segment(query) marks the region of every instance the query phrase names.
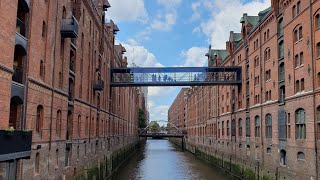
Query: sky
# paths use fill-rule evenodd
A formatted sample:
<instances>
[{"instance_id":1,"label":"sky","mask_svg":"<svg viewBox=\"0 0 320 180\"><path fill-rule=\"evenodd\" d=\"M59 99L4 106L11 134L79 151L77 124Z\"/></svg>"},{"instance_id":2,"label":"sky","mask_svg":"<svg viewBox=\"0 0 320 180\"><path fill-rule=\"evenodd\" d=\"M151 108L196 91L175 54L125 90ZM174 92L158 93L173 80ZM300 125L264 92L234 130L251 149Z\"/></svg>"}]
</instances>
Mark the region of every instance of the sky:
<instances>
[{"instance_id":1,"label":"sky","mask_svg":"<svg viewBox=\"0 0 320 180\"><path fill-rule=\"evenodd\" d=\"M208 51L209 44L215 49L225 49L225 45L230 31L239 32L241 27L240 19L244 12L250 15L256 15L261 11L271 6L271 0L108 0L111 6L106 13L108 20L112 19L118 26L120 30L117 34L116 39L116 43L120 43L128 50L125 54L128 58L128 63L130 66L133 62L140 67L147 67L198 66L202 67L207 65L207 59L205 55ZM148 100L150 116L150 121L157 120L167 120L167 111L182 87L149 87L149 93Z\"/></svg>"}]
</instances>

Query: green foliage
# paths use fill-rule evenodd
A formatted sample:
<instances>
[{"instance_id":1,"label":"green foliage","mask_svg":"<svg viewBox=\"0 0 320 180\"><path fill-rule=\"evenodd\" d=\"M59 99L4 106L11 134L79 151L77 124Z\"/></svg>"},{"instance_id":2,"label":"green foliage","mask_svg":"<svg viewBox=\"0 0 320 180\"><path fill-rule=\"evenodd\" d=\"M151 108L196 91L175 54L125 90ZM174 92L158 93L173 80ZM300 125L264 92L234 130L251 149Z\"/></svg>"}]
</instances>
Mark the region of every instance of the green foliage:
<instances>
[{"instance_id":1,"label":"green foliage","mask_svg":"<svg viewBox=\"0 0 320 180\"><path fill-rule=\"evenodd\" d=\"M152 123L151 121L149 128L151 132L159 132L160 130L160 126L157 122L153 121Z\"/></svg>"},{"instance_id":2,"label":"green foliage","mask_svg":"<svg viewBox=\"0 0 320 180\"><path fill-rule=\"evenodd\" d=\"M138 128L144 128L148 125L146 125L145 112L143 109L139 108L138 113Z\"/></svg>"},{"instance_id":3,"label":"green foliage","mask_svg":"<svg viewBox=\"0 0 320 180\"><path fill-rule=\"evenodd\" d=\"M250 169L246 169L244 172L244 179L249 180L255 180L255 173Z\"/></svg>"},{"instance_id":4,"label":"green foliage","mask_svg":"<svg viewBox=\"0 0 320 180\"><path fill-rule=\"evenodd\" d=\"M261 180L274 180L275 178L267 176L263 175L265 176L262 176Z\"/></svg>"}]
</instances>

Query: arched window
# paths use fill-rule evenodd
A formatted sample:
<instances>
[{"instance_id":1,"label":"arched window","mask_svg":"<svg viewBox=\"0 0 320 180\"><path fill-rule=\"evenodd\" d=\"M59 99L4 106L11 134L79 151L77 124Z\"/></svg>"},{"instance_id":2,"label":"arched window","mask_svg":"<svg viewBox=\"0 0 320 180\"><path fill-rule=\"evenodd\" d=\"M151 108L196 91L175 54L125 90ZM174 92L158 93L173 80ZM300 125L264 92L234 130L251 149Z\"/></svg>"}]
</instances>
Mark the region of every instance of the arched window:
<instances>
[{"instance_id":1,"label":"arched window","mask_svg":"<svg viewBox=\"0 0 320 180\"><path fill-rule=\"evenodd\" d=\"M278 51L279 55L279 59L284 57L284 50L283 41L280 41L279 43L279 47Z\"/></svg>"},{"instance_id":2,"label":"arched window","mask_svg":"<svg viewBox=\"0 0 320 180\"><path fill-rule=\"evenodd\" d=\"M268 154L271 154L271 148L269 146L266 151L267 151Z\"/></svg>"},{"instance_id":3,"label":"arched window","mask_svg":"<svg viewBox=\"0 0 320 180\"><path fill-rule=\"evenodd\" d=\"M230 136L230 125L228 124L230 124L228 119L227 121L227 136Z\"/></svg>"},{"instance_id":4,"label":"arched window","mask_svg":"<svg viewBox=\"0 0 320 180\"><path fill-rule=\"evenodd\" d=\"M301 27L300 25L299 30L299 39L300 41L303 37L302 25Z\"/></svg>"},{"instance_id":5,"label":"arched window","mask_svg":"<svg viewBox=\"0 0 320 180\"><path fill-rule=\"evenodd\" d=\"M294 32L294 42L297 42L299 39L298 35L298 31L297 28Z\"/></svg>"},{"instance_id":6,"label":"arched window","mask_svg":"<svg viewBox=\"0 0 320 180\"><path fill-rule=\"evenodd\" d=\"M250 137L250 117L247 117L246 120L246 137Z\"/></svg>"},{"instance_id":7,"label":"arched window","mask_svg":"<svg viewBox=\"0 0 320 180\"><path fill-rule=\"evenodd\" d=\"M297 3L297 15L300 14L301 10L301 4L299 0Z\"/></svg>"},{"instance_id":8,"label":"arched window","mask_svg":"<svg viewBox=\"0 0 320 180\"><path fill-rule=\"evenodd\" d=\"M316 29L320 28L320 14L317 14L315 18L315 23Z\"/></svg>"},{"instance_id":9,"label":"arched window","mask_svg":"<svg viewBox=\"0 0 320 180\"><path fill-rule=\"evenodd\" d=\"M40 64L40 76L43 80L44 79L45 73L45 68L44 63L41 59Z\"/></svg>"},{"instance_id":10,"label":"arched window","mask_svg":"<svg viewBox=\"0 0 320 180\"><path fill-rule=\"evenodd\" d=\"M34 171L37 176L40 172L40 156L39 152L37 152L35 158L35 164L34 168L35 166L35 171Z\"/></svg>"},{"instance_id":11,"label":"arched window","mask_svg":"<svg viewBox=\"0 0 320 180\"><path fill-rule=\"evenodd\" d=\"M42 30L42 38L45 38L46 36L46 25L45 21L43 21Z\"/></svg>"},{"instance_id":12,"label":"arched window","mask_svg":"<svg viewBox=\"0 0 320 180\"><path fill-rule=\"evenodd\" d=\"M81 134L81 115L78 115L78 119L77 126L78 135L80 138Z\"/></svg>"},{"instance_id":13,"label":"arched window","mask_svg":"<svg viewBox=\"0 0 320 180\"><path fill-rule=\"evenodd\" d=\"M285 140L287 137L287 128L286 113L285 111L279 111L278 114L278 118L279 134L279 139L281 140Z\"/></svg>"},{"instance_id":14,"label":"arched window","mask_svg":"<svg viewBox=\"0 0 320 180\"><path fill-rule=\"evenodd\" d=\"M62 118L62 114L61 110L59 110L57 111L56 124L56 135L60 137L61 137L61 126Z\"/></svg>"},{"instance_id":15,"label":"arched window","mask_svg":"<svg viewBox=\"0 0 320 180\"><path fill-rule=\"evenodd\" d=\"M272 138L272 118L271 114L267 114L265 118L265 124L266 128L265 132L266 134L266 138Z\"/></svg>"},{"instance_id":16,"label":"arched window","mask_svg":"<svg viewBox=\"0 0 320 180\"><path fill-rule=\"evenodd\" d=\"M239 137L242 137L242 119L240 118L238 122L239 124L238 125L239 131L238 134L239 132Z\"/></svg>"},{"instance_id":17,"label":"arched window","mask_svg":"<svg viewBox=\"0 0 320 180\"><path fill-rule=\"evenodd\" d=\"M305 89L304 78L302 78L300 83L301 85L301 89L299 90L304 91Z\"/></svg>"},{"instance_id":18,"label":"arched window","mask_svg":"<svg viewBox=\"0 0 320 180\"><path fill-rule=\"evenodd\" d=\"M299 54L295 55L295 67L299 67L299 56L298 55Z\"/></svg>"},{"instance_id":19,"label":"arched window","mask_svg":"<svg viewBox=\"0 0 320 180\"><path fill-rule=\"evenodd\" d=\"M261 117L257 116L255 118L255 137L260 137L260 118Z\"/></svg>"},{"instance_id":20,"label":"arched window","mask_svg":"<svg viewBox=\"0 0 320 180\"><path fill-rule=\"evenodd\" d=\"M320 57L320 42L318 42L317 45L317 55L319 59Z\"/></svg>"},{"instance_id":21,"label":"arched window","mask_svg":"<svg viewBox=\"0 0 320 180\"><path fill-rule=\"evenodd\" d=\"M295 114L296 130L296 139L306 139L306 129L305 114L305 110L301 108L297 110L296 110Z\"/></svg>"},{"instance_id":22,"label":"arched window","mask_svg":"<svg viewBox=\"0 0 320 180\"><path fill-rule=\"evenodd\" d=\"M285 79L285 66L283 62L279 65L279 81L284 81Z\"/></svg>"},{"instance_id":23,"label":"arched window","mask_svg":"<svg viewBox=\"0 0 320 180\"><path fill-rule=\"evenodd\" d=\"M283 148L280 152L280 164L284 166L286 166L286 152Z\"/></svg>"},{"instance_id":24,"label":"arched window","mask_svg":"<svg viewBox=\"0 0 320 180\"><path fill-rule=\"evenodd\" d=\"M302 152L298 152L297 155L297 159L300 160L305 160L305 154Z\"/></svg>"},{"instance_id":25,"label":"arched window","mask_svg":"<svg viewBox=\"0 0 320 180\"><path fill-rule=\"evenodd\" d=\"M319 86L320 88L320 72L318 72L317 77L318 88Z\"/></svg>"},{"instance_id":26,"label":"arched window","mask_svg":"<svg viewBox=\"0 0 320 180\"><path fill-rule=\"evenodd\" d=\"M283 34L283 18L281 18L278 22L278 36L282 36Z\"/></svg>"},{"instance_id":27,"label":"arched window","mask_svg":"<svg viewBox=\"0 0 320 180\"><path fill-rule=\"evenodd\" d=\"M293 19L296 15L296 8L295 4L292 8L292 17Z\"/></svg>"},{"instance_id":28,"label":"arched window","mask_svg":"<svg viewBox=\"0 0 320 180\"><path fill-rule=\"evenodd\" d=\"M317 111L317 116L318 130L318 138L320 138L320 106L318 106Z\"/></svg>"},{"instance_id":29,"label":"arched window","mask_svg":"<svg viewBox=\"0 0 320 180\"><path fill-rule=\"evenodd\" d=\"M296 80L295 85L295 93L298 93L300 88L300 81L298 80Z\"/></svg>"},{"instance_id":30,"label":"arched window","mask_svg":"<svg viewBox=\"0 0 320 180\"><path fill-rule=\"evenodd\" d=\"M303 65L304 63L304 55L302 51L300 54L300 65Z\"/></svg>"},{"instance_id":31,"label":"arched window","mask_svg":"<svg viewBox=\"0 0 320 180\"><path fill-rule=\"evenodd\" d=\"M37 108L36 122L35 127L36 132L41 134L41 130L43 121L43 106L41 105L40 104Z\"/></svg>"}]
</instances>

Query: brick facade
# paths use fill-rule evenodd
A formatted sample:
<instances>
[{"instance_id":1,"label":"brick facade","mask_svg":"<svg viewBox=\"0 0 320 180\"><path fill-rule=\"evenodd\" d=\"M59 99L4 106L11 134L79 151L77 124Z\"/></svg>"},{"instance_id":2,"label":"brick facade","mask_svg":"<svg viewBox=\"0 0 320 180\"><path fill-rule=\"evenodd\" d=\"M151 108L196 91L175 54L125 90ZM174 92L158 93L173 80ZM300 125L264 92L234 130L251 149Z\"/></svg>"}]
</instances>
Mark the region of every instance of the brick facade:
<instances>
[{"instance_id":1,"label":"brick facade","mask_svg":"<svg viewBox=\"0 0 320 180\"><path fill-rule=\"evenodd\" d=\"M229 39L226 44L226 50L209 49L208 56L208 66L242 66L242 86L191 87L188 91L188 96L186 104L186 127L188 135L187 142L192 152L196 147L209 154L224 159L229 159L267 176L289 179L314 179L319 178L319 137L320 100L319 49L318 45L320 40L319 26L320 0L303 1L293 0L288 1L272 0L272 7L260 12L258 16L250 16L244 13L241 20L242 27L240 33L230 32ZM177 121L169 115L169 122Z\"/></svg>"},{"instance_id":2,"label":"brick facade","mask_svg":"<svg viewBox=\"0 0 320 180\"><path fill-rule=\"evenodd\" d=\"M75 175L105 159L118 149L123 148L135 142L138 137L137 123L139 100L136 88L110 88L110 67L127 67L127 59L122 55L125 51L124 47L114 44L115 34L119 30L112 20L104 22L103 12L108 10L108 1L99 0L91 1L87 0L69 1L71 0L47 1L21 0L0 0L0 85L1 89L0 96L0 129L5 129L10 127L23 130L33 130L32 154L29 160L15 160L16 166L16 179L59 179L65 176ZM0 162L0 179L5 179L9 177L9 162ZM75 34L63 34L63 31L69 28L76 28L74 24L78 24Z\"/></svg>"}]
</instances>

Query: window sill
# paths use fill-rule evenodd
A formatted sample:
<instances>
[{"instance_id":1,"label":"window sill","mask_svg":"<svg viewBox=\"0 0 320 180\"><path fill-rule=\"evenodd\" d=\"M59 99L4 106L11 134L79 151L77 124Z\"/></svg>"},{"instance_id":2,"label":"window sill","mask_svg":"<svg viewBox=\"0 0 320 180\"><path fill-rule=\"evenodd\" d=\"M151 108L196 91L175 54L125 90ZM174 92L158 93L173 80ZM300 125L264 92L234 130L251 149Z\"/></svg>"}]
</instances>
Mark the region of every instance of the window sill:
<instances>
[{"instance_id":1,"label":"window sill","mask_svg":"<svg viewBox=\"0 0 320 180\"><path fill-rule=\"evenodd\" d=\"M269 79L265 82L267 83L271 81L271 79Z\"/></svg>"},{"instance_id":2,"label":"window sill","mask_svg":"<svg viewBox=\"0 0 320 180\"><path fill-rule=\"evenodd\" d=\"M271 59L269 59L264 62L267 63L271 61Z\"/></svg>"},{"instance_id":3,"label":"window sill","mask_svg":"<svg viewBox=\"0 0 320 180\"><path fill-rule=\"evenodd\" d=\"M295 45L302 41L304 39L302 38L298 40L293 44Z\"/></svg>"}]
</instances>

